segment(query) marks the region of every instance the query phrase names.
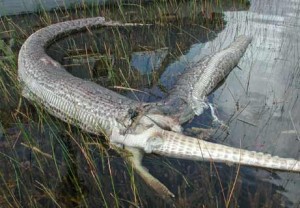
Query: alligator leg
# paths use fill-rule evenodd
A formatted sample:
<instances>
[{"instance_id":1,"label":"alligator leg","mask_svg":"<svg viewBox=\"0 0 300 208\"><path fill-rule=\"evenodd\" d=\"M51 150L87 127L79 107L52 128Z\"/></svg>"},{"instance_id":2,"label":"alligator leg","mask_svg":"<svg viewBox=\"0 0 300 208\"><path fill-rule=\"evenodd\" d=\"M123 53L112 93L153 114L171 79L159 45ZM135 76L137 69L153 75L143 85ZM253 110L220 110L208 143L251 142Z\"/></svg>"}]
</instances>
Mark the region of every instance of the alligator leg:
<instances>
[{"instance_id":1,"label":"alligator leg","mask_svg":"<svg viewBox=\"0 0 300 208\"><path fill-rule=\"evenodd\" d=\"M173 198L175 195L164 185L161 182L148 172L148 171L142 164L143 152L140 150L136 148L129 147L125 147L125 149L129 151L132 155L128 157L126 157L126 159L134 169L146 183L148 185L152 188L161 196L166 199L170 198L171 197Z\"/></svg>"},{"instance_id":2,"label":"alligator leg","mask_svg":"<svg viewBox=\"0 0 300 208\"><path fill-rule=\"evenodd\" d=\"M170 157L175 158L195 160L217 162L224 162L228 164L234 163L236 164L245 165L289 171L300 172L300 161L290 158L282 158L261 153L227 146L213 143L187 136L181 133L164 130L155 125L145 127L145 130L138 134L114 135L117 137L111 139L117 143L125 144L125 148L133 155L126 158L135 170L149 186L153 188L161 196L166 199L170 199L175 196L171 191L158 180L149 173L146 168L142 166L142 161L143 153L153 153Z\"/></svg>"},{"instance_id":3,"label":"alligator leg","mask_svg":"<svg viewBox=\"0 0 300 208\"><path fill-rule=\"evenodd\" d=\"M142 164L143 155L146 151L146 153L151 153L153 148L157 148L163 144L163 140L160 135L155 133L155 129L160 127L154 126L150 127L146 130L139 134L130 134L124 135L120 134L118 130L113 130L111 137L111 144L117 147L120 147L120 144L124 146L127 151L132 154L129 157L128 154L125 158L127 161L146 183L149 186L155 190L162 198L167 199L173 198L175 195L164 185L160 181L150 174L146 168Z\"/></svg>"}]
</instances>

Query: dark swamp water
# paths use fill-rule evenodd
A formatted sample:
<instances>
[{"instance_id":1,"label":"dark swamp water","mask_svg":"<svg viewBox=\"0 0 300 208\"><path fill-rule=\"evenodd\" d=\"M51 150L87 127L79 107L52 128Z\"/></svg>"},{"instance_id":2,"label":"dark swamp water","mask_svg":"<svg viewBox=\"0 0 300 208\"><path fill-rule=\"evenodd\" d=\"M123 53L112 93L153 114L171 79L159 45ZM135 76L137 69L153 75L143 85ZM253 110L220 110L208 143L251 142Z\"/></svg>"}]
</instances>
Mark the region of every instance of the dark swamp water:
<instances>
[{"instance_id":1,"label":"dark swamp water","mask_svg":"<svg viewBox=\"0 0 300 208\"><path fill-rule=\"evenodd\" d=\"M201 60L205 55L213 53L227 46L237 36L243 34L253 36L253 41L239 64L221 85L209 96L209 100L216 106L218 115L229 127L229 134L217 134L210 139L215 142L285 157L299 158L300 143L299 126L300 105L298 101L299 89L299 55L300 1L269 1L253 0L248 3L229 1L222 5L203 2L188 1L163 6L159 4L131 5L121 8L116 7L102 8L95 13L88 9L81 13L74 11L67 16L54 14L51 18L43 13L37 22L38 15L32 14L2 18L2 39L17 52L20 46L27 36L38 28L48 23L49 18L63 20L99 14L113 19L156 23L152 26L133 28L103 28L95 31L78 34L54 44L49 48L49 54L64 65L73 74L109 87L135 99L153 101L165 96L187 64ZM0 100L0 207L181 207L300 207L300 174L266 170L249 167L241 167L173 159L147 154L143 162L150 172L167 186L177 197L172 201L164 201L145 185L138 176L133 177L131 170L117 152L111 151L105 141L99 144L99 139L70 127L24 101L17 107L18 94L16 98ZM192 127L211 127L211 119L209 114L195 118L185 126L186 133L191 134ZM3 27L5 20L24 29L25 33L21 35L21 41L15 41L3 31L9 28ZM166 8L158 15L154 7Z\"/></svg>"}]
</instances>

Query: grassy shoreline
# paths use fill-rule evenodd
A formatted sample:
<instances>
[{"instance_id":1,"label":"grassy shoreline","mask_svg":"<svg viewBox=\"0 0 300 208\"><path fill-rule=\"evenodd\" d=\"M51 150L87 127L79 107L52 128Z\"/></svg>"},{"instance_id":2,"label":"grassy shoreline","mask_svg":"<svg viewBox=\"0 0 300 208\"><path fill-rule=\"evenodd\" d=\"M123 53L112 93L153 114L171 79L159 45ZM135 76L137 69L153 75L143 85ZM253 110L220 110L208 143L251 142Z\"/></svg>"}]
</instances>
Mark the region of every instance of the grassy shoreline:
<instances>
[{"instance_id":1,"label":"grassy shoreline","mask_svg":"<svg viewBox=\"0 0 300 208\"><path fill-rule=\"evenodd\" d=\"M191 161L181 161L148 155L144 162L156 176L176 193L177 199L170 202L158 199L154 191L149 189L133 172L126 164L119 154L110 149L106 139L87 134L52 117L39 106L35 106L20 97L21 90L17 77L17 54L20 47L26 38L37 29L59 21L100 15L115 20L126 22L138 22L155 24L150 30L140 29L111 30L101 29L90 34L79 34L58 42L51 46L48 52L67 65L79 64L79 68L89 71L100 70L95 73L102 78L107 86L118 86L124 88L145 89L159 83L159 77L164 72L164 68L186 52L192 44L206 41L213 38L225 25L222 15L214 12L220 1L214 1L215 5L209 5L210 1L190 1L185 4L178 1L161 2L148 5L135 4L103 7L82 5L69 10L42 11L37 14L31 14L27 20L24 15L12 17L2 17L1 21L4 37L0 45L1 57L0 94L3 99L1 105L1 122L4 128L4 136L1 141L1 163L0 183L2 188L0 192L0 205L11 207L74 207L129 207L150 206L168 207L174 204L179 207L196 207L200 204L210 207L225 205L239 206L238 200L231 197L231 190L239 190L242 185L242 180L234 184L236 172L230 168L218 167L227 170L214 173L211 164L202 164ZM147 52L167 47L169 54L159 70L148 76L144 76L132 69L130 64L132 52ZM262 187L260 193L264 194L273 191L268 187ZM224 186L219 178L227 178L229 182ZM97 58L94 63L89 57L94 54ZM126 90L116 89L123 94ZM219 4L219 11L225 8ZM71 58L71 62L66 61L67 57ZM235 197L240 196L235 191Z\"/></svg>"}]
</instances>

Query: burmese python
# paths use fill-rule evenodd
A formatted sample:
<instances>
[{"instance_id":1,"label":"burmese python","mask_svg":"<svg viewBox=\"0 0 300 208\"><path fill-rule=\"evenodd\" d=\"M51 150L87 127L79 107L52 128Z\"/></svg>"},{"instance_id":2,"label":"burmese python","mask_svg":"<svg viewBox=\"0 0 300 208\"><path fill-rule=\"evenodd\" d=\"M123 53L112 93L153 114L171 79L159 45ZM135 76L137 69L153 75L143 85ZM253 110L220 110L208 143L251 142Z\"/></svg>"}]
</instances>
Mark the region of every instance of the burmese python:
<instances>
[{"instance_id":1,"label":"burmese python","mask_svg":"<svg viewBox=\"0 0 300 208\"><path fill-rule=\"evenodd\" d=\"M64 121L79 127L83 130L95 134L105 134L113 144L123 145L133 156L129 159L137 172L144 178L147 183L164 196L174 196L167 188L145 170L141 164L143 153L153 153L178 158L183 158L195 160L206 160L220 162L231 162L253 166L300 172L300 164L299 160L274 157L270 155L212 143L181 134L181 124L202 112L206 107L205 98L216 86L237 64L247 48L252 39L245 36L238 37L235 42L227 48L213 55L205 57L201 62L192 64L189 70L181 76L167 98L158 103L142 103L131 99L91 82L73 76L66 71L64 67L46 54L45 49L56 40L74 32L78 32L90 27L124 27L143 26L139 24L107 21L102 17L96 17L63 22L51 25L41 29L32 34L24 43L19 53L18 66L18 74L23 90L22 95L30 100L43 106L48 112Z\"/></svg>"}]
</instances>

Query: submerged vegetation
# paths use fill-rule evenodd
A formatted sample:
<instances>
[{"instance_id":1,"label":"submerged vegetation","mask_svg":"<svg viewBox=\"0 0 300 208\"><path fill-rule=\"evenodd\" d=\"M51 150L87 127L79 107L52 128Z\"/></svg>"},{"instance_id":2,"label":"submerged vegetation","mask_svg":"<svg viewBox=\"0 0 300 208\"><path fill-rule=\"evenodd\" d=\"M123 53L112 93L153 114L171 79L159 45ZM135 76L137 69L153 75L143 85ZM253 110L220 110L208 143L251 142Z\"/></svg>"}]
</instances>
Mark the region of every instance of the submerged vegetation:
<instances>
[{"instance_id":1,"label":"submerged vegetation","mask_svg":"<svg viewBox=\"0 0 300 208\"><path fill-rule=\"evenodd\" d=\"M40 107L27 102L21 95L21 87L17 77L17 62L18 52L22 44L28 36L38 29L57 22L93 16L103 16L109 19L125 22L136 22L150 24L146 26L119 28L102 28L73 35L52 44L48 51L50 55L65 66L73 75L92 80L100 84L136 99L153 101L166 95L171 83L164 83L159 79L166 67L188 51L192 45L213 39L226 24L222 15L223 10L247 9L249 2L241 0L233 1L205 1L179 1L172 0L148 2L144 4L134 3L103 5L74 4L72 8L60 8L50 11L41 10L37 13L3 17L0 18L0 166L0 207L7 207L170 207L174 205L178 207L237 207L245 202L248 207L275 207L280 203L283 207L287 200L273 189L275 185L260 181L258 187L245 183L242 179L250 176L249 172L241 172L236 168L219 165L163 158L158 159L155 155L146 156L144 163L152 174L162 181L176 194L176 198L171 201L158 198L154 190L149 189L120 156L127 153L117 153L110 148L105 136L101 138L83 132L49 115ZM145 63L151 65L145 69L138 68ZM138 58L139 64L133 65L133 58ZM183 61L179 67L184 68Z\"/></svg>"}]
</instances>

